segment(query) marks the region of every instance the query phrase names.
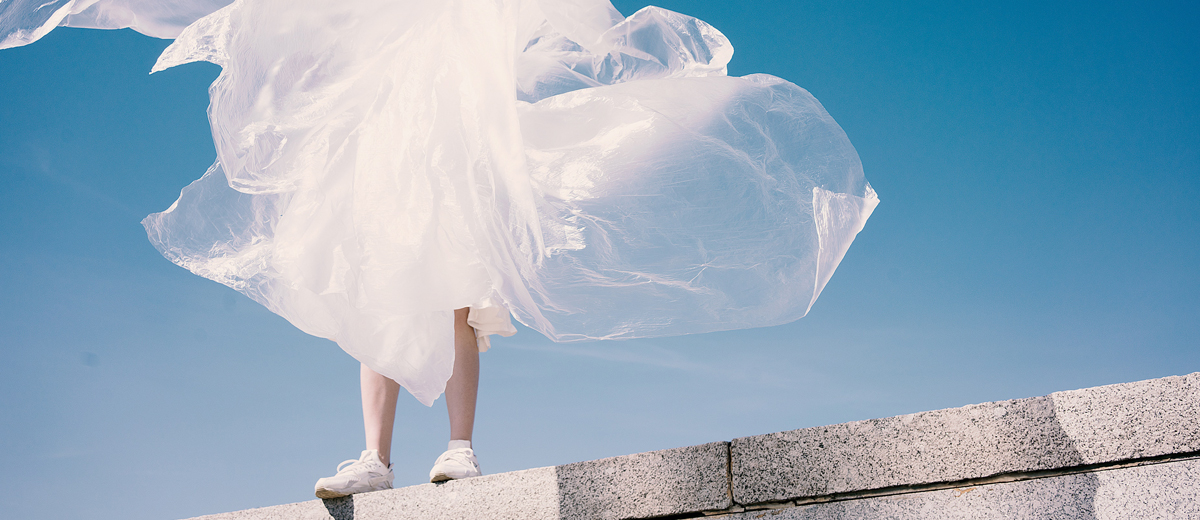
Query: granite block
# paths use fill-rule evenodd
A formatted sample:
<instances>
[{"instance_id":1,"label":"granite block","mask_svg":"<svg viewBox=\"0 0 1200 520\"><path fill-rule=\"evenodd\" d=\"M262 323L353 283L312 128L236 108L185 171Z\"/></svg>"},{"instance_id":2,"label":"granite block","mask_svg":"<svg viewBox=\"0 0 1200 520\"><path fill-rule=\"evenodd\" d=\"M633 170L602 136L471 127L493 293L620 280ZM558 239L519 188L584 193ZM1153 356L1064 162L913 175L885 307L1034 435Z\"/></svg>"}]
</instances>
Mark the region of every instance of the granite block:
<instances>
[{"instance_id":1,"label":"granite block","mask_svg":"<svg viewBox=\"0 0 1200 520\"><path fill-rule=\"evenodd\" d=\"M1145 381L1057 393L1048 396L980 404L957 408L735 439L731 444L732 488L735 502L743 505L892 487L956 481L1015 472L1038 471L1200 450L1200 373Z\"/></svg>"},{"instance_id":2,"label":"granite block","mask_svg":"<svg viewBox=\"0 0 1200 520\"><path fill-rule=\"evenodd\" d=\"M310 501L199 517L193 520L382 520L486 518L500 520L543 520L558 519L559 503L555 468L549 467L492 475L437 484L425 484L396 489L361 494L339 499Z\"/></svg>"},{"instance_id":3,"label":"granite block","mask_svg":"<svg viewBox=\"0 0 1200 520\"><path fill-rule=\"evenodd\" d=\"M1200 373L1054 393L1049 396L1053 400L1057 419L1064 433L1071 439L1083 462L1088 464L1200 451Z\"/></svg>"},{"instance_id":4,"label":"granite block","mask_svg":"<svg viewBox=\"0 0 1200 520\"><path fill-rule=\"evenodd\" d=\"M1181 520L1200 518L1200 461L1188 460L1167 463L1059 476L1032 480L868 498L761 511L753 511L727 516L728 520L847 520L870 519L909 520L1015 520L1098 520L1102 519Z\"/></svg>"},{"instance_id":5,"label":"granite block","mask_svg":"<svg viewBox=\"0 0 1200 520\"><path fill-rule=\"evenodd\" d=\"M719 442L695 446L664 450L558 466L559 516L564 519L600 519L641 518L726 509L732 505L729 493L728 464L728 443Z\"/></svg>"}]
</instances>

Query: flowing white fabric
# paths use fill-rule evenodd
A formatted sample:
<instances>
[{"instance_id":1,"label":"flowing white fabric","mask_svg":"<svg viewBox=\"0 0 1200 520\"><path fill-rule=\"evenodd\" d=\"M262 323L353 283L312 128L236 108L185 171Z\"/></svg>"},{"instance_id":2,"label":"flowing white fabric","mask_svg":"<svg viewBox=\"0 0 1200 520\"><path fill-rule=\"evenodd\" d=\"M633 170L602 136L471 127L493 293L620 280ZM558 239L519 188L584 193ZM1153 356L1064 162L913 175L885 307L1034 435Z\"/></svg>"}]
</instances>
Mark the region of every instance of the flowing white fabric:
<instances>
[{"instance_id":1,"label":"flowing white fabric","mask_svg":"<svg viewBox=\"0 0 1200 520\"><path fill-rule=\"evenodd\" d=\"M182 1L160 0L0 0L0 49L25 45L35 41L59 26L106 29L131 28L141 33L160 38L175 38L184 27L222 7L230 4L232 0L190 0Z\"/></svg>"},{"instance_id":2,"label":"flowing white fabric","mask_svg":"<svg viewBox=\"0 0 1200 520\"><path fill-rule=\"evenodd\" d=\"M733 46L717 29L695 18L651 6L623 18L607 0L239 0L220 9L220 2L169 2L176 13L213 10L184 29L154 67L155 71L202 59L223 68L212 88L209 114L218 155L216 163L167 210L143 221L152 241L168 259L192 271L241 291L312 335L330 338L371 368L397 381L428 405L443 391L453 365L452 309L469 307L484 350L488 334L513 334L508 314L555 340L646 337L776 325L805 316L878 202L843 131L808 92L772 75L726 76ZM61 22L51 18L16 23L0 11L0 38L28 42Z\"/></svg>"}]
</instances>

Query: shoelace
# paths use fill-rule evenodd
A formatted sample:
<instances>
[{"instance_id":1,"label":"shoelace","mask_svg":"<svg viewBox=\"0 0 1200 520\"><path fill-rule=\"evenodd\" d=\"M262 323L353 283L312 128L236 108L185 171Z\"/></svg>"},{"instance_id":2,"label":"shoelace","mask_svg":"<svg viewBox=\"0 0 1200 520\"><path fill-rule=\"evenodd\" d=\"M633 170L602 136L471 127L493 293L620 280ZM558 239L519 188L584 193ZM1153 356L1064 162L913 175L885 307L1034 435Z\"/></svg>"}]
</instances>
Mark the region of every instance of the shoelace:
<instances>
[{"instance_id":1,"label":"shoelace","mask_svg":"<svg viewBox=\"0 0 1200 520\"><path fill-rule=\"evenodd\" d=\"M473 453L471 449L467 448L458 448L460 449L450 450L443 453L435 463L435 465L445 461L449 461L452 460L461 464L475 468L479 467L472 461L470 457Z\"/></svg>"},{"instance_id":2,"label":"shoelace","mask_svg":"<svg viewBox=\"0 0 1200 520\"><path fill-rule=\"evenodd\" d=\"M339 475L344 471L352 471L352 467L357 463L364 462L358 459L349 459L339 464L336 471Z\"/></svg>"}]
</instances>

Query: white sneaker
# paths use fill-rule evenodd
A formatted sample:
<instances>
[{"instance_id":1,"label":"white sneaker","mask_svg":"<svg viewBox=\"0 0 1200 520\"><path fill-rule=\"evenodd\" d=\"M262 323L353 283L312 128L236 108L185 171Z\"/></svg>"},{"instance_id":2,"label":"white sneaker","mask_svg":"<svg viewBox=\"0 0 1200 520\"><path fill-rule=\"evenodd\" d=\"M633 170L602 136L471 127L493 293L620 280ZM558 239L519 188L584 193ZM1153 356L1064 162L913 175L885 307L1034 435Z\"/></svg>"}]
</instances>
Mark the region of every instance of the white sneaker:
<instances>
[{"instance_id":1,"label":"white sneaker","mask_svg":"<svg viewBox=\"0 0 1200 520\"><path fill-rule=\"evenodd\" d=\"M472 448L451 448L439 456L430 472L430 482L436 483L451 480L481 476L481 472Z\"/></svg>"},{"instance_id":2,"label":"white sneaker","mask_svg":"<svg viewBox=\"0 0 1200 520\"><path fill-rule=\"evenodd\" d=\"M391 467L382 465L376 450L364 450L358 460L347 460L339 464L336 475L319 479L315 486L315 495L322 499L338 498L353 494L387 489L391 489L394 477Z\"/></svg>"}]
</instances>

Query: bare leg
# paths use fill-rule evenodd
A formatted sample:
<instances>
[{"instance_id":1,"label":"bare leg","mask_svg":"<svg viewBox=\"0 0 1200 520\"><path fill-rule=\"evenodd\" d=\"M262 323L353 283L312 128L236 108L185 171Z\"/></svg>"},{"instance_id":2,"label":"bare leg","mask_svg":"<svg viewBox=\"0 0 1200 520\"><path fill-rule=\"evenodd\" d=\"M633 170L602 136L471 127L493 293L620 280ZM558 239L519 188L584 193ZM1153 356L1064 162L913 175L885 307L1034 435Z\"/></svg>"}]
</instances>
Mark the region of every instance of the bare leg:
<instances>
[{"instance_id":1,"label":"bare leg","mask_svg":"<svg viewBox=\"0 0 1200 520\"><path fill-rule=\"evenodd\" d=\"M377 450L381 462L386 466L390 464L390 454L396 407L400 385L391 379L377 373L363 364L360 370L360 382L362 397L364 424L366 436L366 448Z\"/></svg>"},{"instance_id":2,"label":"bare leg","mask_svg":"<svg viewBox=\"0 0 1200 520\"><path fill-rule=\"evenodd\" d=\"M476 405L479 371L479 355L474 329L467 324L468 308L455 310L454 330L455 334L455 358L452 376L448 382L446 390L447 406L450 418L452 440L471 440ZM364 424L366 435L366 449L377 449L382 464L389 465L396 406L400 387L398 383L362 365L360 371Z\"/></svg>"},{"instance_id":3,"label":"bare leg","mask_svg":"<svg viewBox=\"0 0 1200 520\"><path fill-rule=\"evenodd\" d=\"M451 439L471 441L476 408L479 374L479 354L475 330L467 322L469 308L455 310L454 330L455 334L455 357L452 376L448 381L445 393L450 423Z\"/></svg>"}]
</instances>

